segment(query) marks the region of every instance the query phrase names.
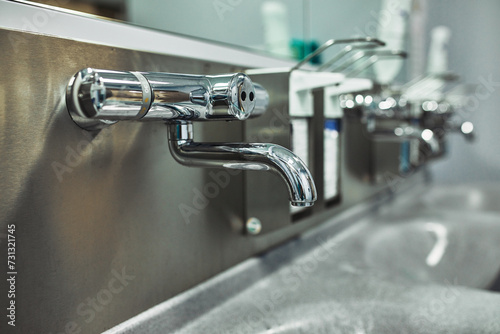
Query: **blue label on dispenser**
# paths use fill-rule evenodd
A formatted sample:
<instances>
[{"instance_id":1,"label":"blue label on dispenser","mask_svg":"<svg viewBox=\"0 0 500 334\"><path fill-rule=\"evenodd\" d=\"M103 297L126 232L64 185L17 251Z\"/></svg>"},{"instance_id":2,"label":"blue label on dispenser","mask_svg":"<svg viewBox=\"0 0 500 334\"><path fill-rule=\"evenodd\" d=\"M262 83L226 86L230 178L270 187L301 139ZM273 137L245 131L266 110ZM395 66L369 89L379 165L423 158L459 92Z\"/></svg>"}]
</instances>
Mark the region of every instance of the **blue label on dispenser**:
<instances>
[{"instance_id":1,"label":"blue label on dispenser","mask_svg":"<svg viewBox=\"0 0 500 334\"><path fill-rule=\"evenodd\" d=\"M327 119L329 120L325 120L325 129L329 130L333 130L339 132L340 130L340 120Z\"/></svg>"},{"instance_id":2,"label":"blue label on dispenser","mask_svg":"<svg viewBox=\"0 0 500 334\"><path fill-rule=\"evenodd\" d=\"M399 167L401 174L405 174L409 172L411 168L410 157L410 143L411 142L408 141L401 143L400 150L400 163Z\"/></svg>"}]
</instances>

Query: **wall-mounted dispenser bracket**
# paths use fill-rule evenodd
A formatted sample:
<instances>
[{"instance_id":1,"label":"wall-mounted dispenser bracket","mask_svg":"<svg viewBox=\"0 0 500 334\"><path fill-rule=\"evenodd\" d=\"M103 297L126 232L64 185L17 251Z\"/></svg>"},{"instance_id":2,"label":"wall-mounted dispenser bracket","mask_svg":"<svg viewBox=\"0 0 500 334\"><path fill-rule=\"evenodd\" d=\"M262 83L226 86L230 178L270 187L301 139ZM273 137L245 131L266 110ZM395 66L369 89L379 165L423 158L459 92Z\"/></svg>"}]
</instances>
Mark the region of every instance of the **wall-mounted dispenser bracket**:
<instances>
[{"instance_id":1,"label":"wall-mounted dispenser bracket","mask_svg":"<svg viewBox=\"0 0 500 334\"><path fill-rule=\"evenodd\" d=\"M332 46L340 44L349 44L339 54L346 54L351 50L357 48L366 48L384 46L384 42L371 37L364 37L366 38L332 39L326 42L316 50L310 54L292 68L290 72L289 95L289 100L290 116L309 117L313 115L313 101L312 90L317 88L333 86L337 85L344 81L346 75L339 73L317 71L309 71L300 69L311 59L317 56ZM338 58L338 54L334 58Z\"/></svg>"}]
</instances>

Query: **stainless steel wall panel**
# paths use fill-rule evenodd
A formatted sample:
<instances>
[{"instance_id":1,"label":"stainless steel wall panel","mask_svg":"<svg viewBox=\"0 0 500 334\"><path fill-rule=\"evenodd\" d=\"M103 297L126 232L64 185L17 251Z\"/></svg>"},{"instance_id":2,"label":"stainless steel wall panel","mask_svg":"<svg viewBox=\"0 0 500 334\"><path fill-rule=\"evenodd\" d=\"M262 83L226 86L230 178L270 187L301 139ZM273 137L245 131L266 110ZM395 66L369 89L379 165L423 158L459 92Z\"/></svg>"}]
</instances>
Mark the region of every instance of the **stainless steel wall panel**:
<instances>
[{"instance_id":1,"label":"stainless steel wall panel","mask_svg":"<svg viewBox=\"0 0 500 334\"><path fill-rule=\"evenodd\" d=\"M17 308L17 331L24 333L55 333L68 332L95 333L109 328L175 295L252 256L287 240L346 208L376 195L385 186L374 187L355 177L343 166L342 173L343 202L339 206L293 224L289 223L289 205L284 186L276 175L258 175L271 186L265 193L275 200L273 207L260 208L266 213L265 226L283 227L255 237L243 234L243 223L250 213L245 206L250 203L247 194L257 195L261 189L241 172L206 195L207 184L217 184L213 176L218 170L187 168L174 161L168 149L166 128L163 124L122 122L97 133L85 132L73 123L66 109L64 98L66 85L74 73L87 66L107 69L206 74L225 73L244 70L233 66L91 44L48 36L2 29L0 33L0 216L0 267L6 267L6 242L4 237L8 225L16 224ZM263 119L241 123L196 124L196 141L241 141L262 128L273 114L269 112ZM274 92L272 85L268 85L273 103L284 105L286 97ZM273 141L287 146L287 132L277 133ZM342 161L352 154L344 144ZM1 279L0 291L6 291L6 279ZM2 297L0 304L5 311L7 299ZM1 321L0 332L5 332L6 322ZM346 129L342 136L353 135Z\"/></svg>"}]
</instances>

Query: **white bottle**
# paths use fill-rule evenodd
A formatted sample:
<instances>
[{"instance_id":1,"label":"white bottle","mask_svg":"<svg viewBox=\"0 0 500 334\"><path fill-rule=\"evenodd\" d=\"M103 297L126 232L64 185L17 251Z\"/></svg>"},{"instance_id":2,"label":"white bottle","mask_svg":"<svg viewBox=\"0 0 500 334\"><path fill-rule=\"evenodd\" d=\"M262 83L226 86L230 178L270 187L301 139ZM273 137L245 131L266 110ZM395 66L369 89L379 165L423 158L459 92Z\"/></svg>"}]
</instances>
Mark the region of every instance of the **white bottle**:
<instances>
[{"instance_id":1,"label":"white bottle","mask_svg":"<svg viewBox=\"0 0 500 334\"><path fill-rule=\"evenodd\" d=\"M386 43L386 48L393 50L405 50L408 22L411 9L412 0L383 0L378 22L377 37ZM374 68L375 76L378 82L383 84L387 84L393 81L402 69L403 63L403 59L389 59L382 60L374 64Z\"/></svg>"},{"instance_id":2,"label":"white bottle","mask_svg":"<svg viewBox=\"0 0 500 334\"><path fill-rule=\"evenodd\" d=\"M267 50L274 54L277 54L285 56L291 56L291 50L289 45L290 41L290 34L288 24L288 11L286 6L284 3L276 1L267 1L261 4L261 12L264 29L264 41Z\"/></svg>"},{"instance_id":3,"label":"white bottle","mask_svg":"<svg viewBox=\"0 0 500 334\"><path fill-rule=\"evenodd\" d=\"M309 164L309 123L308 118L302 117L295 117L291 119L292 133L292 149L295 154L307 165ZM293 214L304 210L304 207L299 207L291 206L291 213Z\"/></svg>"},{"instance_id":4,"label":"white bottle","mask_svg":"<svg viewBox=\"0 0 500 334\"><path fill-rule=\"evenodd\" d=\"M324 137L324 197L327 201L336 197L339 193L338 186L339 180L339 120L325 120Z\"/></svg>"},{"instance_id":5,"label":"white bottle","mask_svg":"<svg viewBox=\"0 0 500 334\"><path fill-rule=\"evenodd\" d=\"M449 27L443 26L439 26L432 29L431 34L431 41L429 50L427 72L430 74L437 74L444 73L448 71L448 45L451 35L451 31Z\"/></svg>"}]
</instances>

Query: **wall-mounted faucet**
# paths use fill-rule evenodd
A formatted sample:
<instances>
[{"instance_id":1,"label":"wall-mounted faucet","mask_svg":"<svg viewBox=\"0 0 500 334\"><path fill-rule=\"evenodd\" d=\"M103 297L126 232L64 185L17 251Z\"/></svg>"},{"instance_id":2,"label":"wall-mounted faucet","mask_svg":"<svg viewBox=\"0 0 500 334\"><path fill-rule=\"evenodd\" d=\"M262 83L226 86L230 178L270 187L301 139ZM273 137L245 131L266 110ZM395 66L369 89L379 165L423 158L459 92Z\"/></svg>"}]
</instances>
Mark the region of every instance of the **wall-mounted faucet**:
<instances>
[{"instance_id":1,"label":"wall-mounted faucet","mask_svg":"<svg viewBox=\"0 0 500 334\"><path fill-rule=\"evenodd\" d=\"M71 117L81 127L88 130L97 130L123 120L150 121L162 121L167 123L170 150L176 161L183 165L195 167L212 167L247 170L258 170L271 171L281 176L287 185L291 203L295 206L312 206L317 197L315 184L307 167L295 154L285 148L275 144L247 143L197 143L193 141L193 130L192 121L231 120L244 120L252 116L257 116L266 110L269 98L267 92L262 86L253 83L247 75L241 73L213 76L206 76L164 73L132 72L101 70L88 68L77 73L71 80L67 89L67 104Z\"/></svg>"},{"instance_id":2,"label":"wall-mounted faucet","mask_svg":"<svg viewBox=\"0 0 500 334\"><path fill-rule=\"evenodd\" d=\"M247 75L241 73L215 76L209 76L163 73L132 72L101 70L87 68L77 73L70 81L67 91L67 102L71 116L78 125L87 130L92 130L102 128L121 120L137 120L141 121L158 120L167 122L176 121L239 120L245 120L252 114L259 114L264 112L268 102L267 92L261 86L253 84Z\"/></svg>"},{"instance_id":3,"label":"wall-mounted faucet","mask_svg":"<svg viewBox=\"0 0 500 334\"><path fill-rule=\"evenodd\" d=\"M341 97L341 105L347 110L357 110L359 115L366 126L366 134L375 141L402 142L412 140L417 140L427 148L419 151L421 163L430 159L441 156L445 151L445 141L446 133L453 132L462 133L467 140L472 140L474 136L474 125L470 122L461 122L456 119L456 111L453 105L444 100L439 102L434 100L420 101L409 101L405 95L397 92L383 92L388 97L383 97L379 94L359 94L355 96L346 94Z\"/></svg>"}]
</instances>

